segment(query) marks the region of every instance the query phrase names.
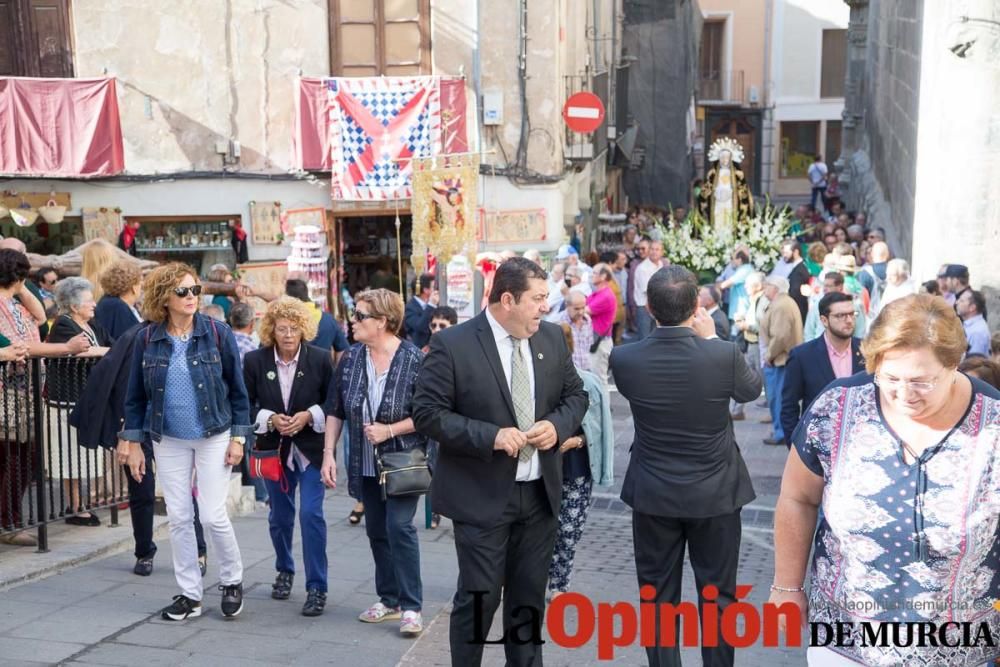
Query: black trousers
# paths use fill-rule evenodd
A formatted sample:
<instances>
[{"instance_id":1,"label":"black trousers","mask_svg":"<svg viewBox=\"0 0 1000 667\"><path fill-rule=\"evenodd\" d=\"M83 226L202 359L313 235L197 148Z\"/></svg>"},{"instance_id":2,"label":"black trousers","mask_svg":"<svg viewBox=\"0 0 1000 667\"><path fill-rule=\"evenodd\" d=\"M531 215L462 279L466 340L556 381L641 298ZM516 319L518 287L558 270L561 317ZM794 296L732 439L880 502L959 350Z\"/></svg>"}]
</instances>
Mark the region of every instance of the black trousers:
<instances>
[{"instance_id":1,"label":"black trousers","mask_svg":"<svg viewBox=\"0 0 1000 667\"><path fill-rule=\"evenodd\" d=\"M703 603L702 592L704 586L711 584L719 587L717 602L720 619L724 608L735 601L735 590L741 538L740 510L733 513L704 519L671 518L633 512L633 533L636 567L639 585L653 585L656 591L656 604L667 603L676 604L681 601L682 572L685 550L687 545L698 592L700 610ZM731 667L734 663L734 648L723 643L719 632L720 642L718 647L702 647L701 652L704 667ZM650 667L681 667L679 647L657 647L646 648ZM682 638L679 617L676 638ZM655 628L661 628L658 612Z\"/></svg>"},{"instance_id":2,"label":"black trousers","mask_svg":"<svg viewBox=\"0 0 1000 667\"><path fill-rule=\"evenodd\" d=\"M145 456L146 472L141 482L135 482L127 465L123 467L129 494L129 506L135 543L135 558L152 558L157 550L153 537L153 521L155 501L155 480L153 472L153 451L151 443L143 442L142 447ZM207 554L207 547L198 511L197 501L192 497L194 505L194 525L199 554Z\"/></svg>"},{"instance_id":3,"label":"black trousers","mask_svg":"<svg viewBox=\"0 0 1000 667\"><path fill-rule=\"evenodd\" d=\"M495 525L487 527L455 522L454 531L459 570L459 575L450 623L450 644L453 667L473 667L481 664L484 645L475 641L477 633L485 640L502 595L506 662L510 667L542 666L542 645L533 643L531 621L535 617L538 621L539 639L544 616L546 582L559 521L550 507L542 479L533 482L517 483L502 515ZM525 643L510 641L515 636Z\"/></svg>"}]
</instances>

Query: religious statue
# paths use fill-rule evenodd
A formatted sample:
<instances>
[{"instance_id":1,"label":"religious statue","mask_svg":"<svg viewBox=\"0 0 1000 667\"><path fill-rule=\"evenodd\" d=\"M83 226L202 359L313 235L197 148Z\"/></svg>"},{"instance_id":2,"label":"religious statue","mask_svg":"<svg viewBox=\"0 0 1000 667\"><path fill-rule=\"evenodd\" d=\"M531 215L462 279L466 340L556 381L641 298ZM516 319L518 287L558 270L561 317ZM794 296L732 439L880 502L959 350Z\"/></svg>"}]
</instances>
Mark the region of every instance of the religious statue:
<instances>
[{"instance_id":1,"label":"religious statue","mask_svg":"<svg viewBox=\"0 0 1000 667\"><path fill-rule=\"evenodd\" d=\"M708 172L699 193L698 207L703 219L710 223L717 232L728 231L732 233L735 229L737 223L744 223L753 215L753 200L744 173L738 166L744 158L743 148L736 141L728 137L718 138L711 146L708 155L712 166Z\"/></svg>"}]
</instances>

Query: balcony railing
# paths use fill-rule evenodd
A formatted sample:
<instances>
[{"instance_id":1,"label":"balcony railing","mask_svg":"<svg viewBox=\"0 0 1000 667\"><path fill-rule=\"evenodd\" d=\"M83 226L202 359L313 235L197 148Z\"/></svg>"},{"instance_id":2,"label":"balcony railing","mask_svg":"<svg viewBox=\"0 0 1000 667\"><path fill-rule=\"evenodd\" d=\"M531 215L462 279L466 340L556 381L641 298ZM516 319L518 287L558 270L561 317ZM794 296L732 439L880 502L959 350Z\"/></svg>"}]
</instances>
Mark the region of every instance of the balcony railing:
<instances>
[{"instance_id":1,"label":"balcony railing","mask_svg":"<svg viewBox=\"0 0 1000 667\"><path fill-rule=\"evenodd\" d=\"M709 70L700 72L699 76L698 93L699 102L704 103L708 102L734 104L744 104L748 101L744 80L744 70Z\"/></svg>"}]
</instances>

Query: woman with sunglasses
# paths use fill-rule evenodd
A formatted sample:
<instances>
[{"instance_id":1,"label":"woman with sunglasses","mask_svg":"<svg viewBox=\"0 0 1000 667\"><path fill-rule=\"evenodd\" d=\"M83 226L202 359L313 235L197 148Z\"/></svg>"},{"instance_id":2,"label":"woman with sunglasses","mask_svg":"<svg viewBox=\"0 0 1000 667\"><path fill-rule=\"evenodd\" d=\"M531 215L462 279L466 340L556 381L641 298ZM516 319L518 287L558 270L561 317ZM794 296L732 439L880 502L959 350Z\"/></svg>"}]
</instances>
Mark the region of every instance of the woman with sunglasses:
<instances>
[{"instance_id":1,"label":"woman with sunglasses","mask_svg":"<svg viewBox=\"0 0 1000 667\"><path fill-rule=\"evenodd\" d=\"M984 622L995 638L1000 631L1000 617L991 605L1000 595L1000 491L1000 391L957 370L966 346L962 323L942 298L916 294L892 302L879 315L861 348L869 373L838 380L817 397L796 428L782 483L775 518L775 574L770 601L776 604L792 603L801 609L803 620L861 628L862 622L900 624L883 629L900 637L890 643L846 641L837 646L808 648L809 665L904 664L984 665L996 658L996 649L981 642L977 646L963 645L961 623L968 623L974 636ZM942 638L933 650L915 636L925 623L935 623ZM813 549L811 578L807 593L805 579L811 545ZM823 510L813 541L820 503Z\"/></svg>"},{"instance_id":2,"label":"woman with sunglasses","mask_svg":"<svg viewBox=\"0 0 1000 667\"><path fill-rule=\"evenodd\" d=\"M357 295L352 330L356 342L342 358L334 374L329 396L322 469L323 482L333 489L337 475L334 448L345 422L349 423L351 447L347 464L350 495L362 499L365 509L365 524L375 563L375 584L379 600L358 617L362 622L373 623L400 619L400 634L413 637L422 631L422 590L418 536L413 522L419 496L382 498L374 452L397 452L426 447L426 438L415 431L411 415L413 394L423 355L417 347L398 336L404 318L404 303L398 294L382 288L363 291Z\"/></svg>"},{"instance_id":3,"label":"woman with sunglasses","mask_svg":"<svg viewBox=\"0 0 1000 667\"><path fill-rule=\"evenodd\" d=\"M252 437L248 400L236 340L229 327L197 313L201 288L190 266L175 262L154 269L144 281L143 316L150 323L136 334L125 406L125 422L118 449L127 451L126 462L134 479L141 482L147 461L140 444L144 438L152 438L157 477L164 494L170 529L175 577L182 592L160 613L165 620L180 620L201 615L203 588L193 525L192 478L196 474L200 517L219 557L223 615L236 617L243 608L242 584L243 568L239 547L225 507L232 466L240 464L247 438Z\"/></svg>"}]
</instances>

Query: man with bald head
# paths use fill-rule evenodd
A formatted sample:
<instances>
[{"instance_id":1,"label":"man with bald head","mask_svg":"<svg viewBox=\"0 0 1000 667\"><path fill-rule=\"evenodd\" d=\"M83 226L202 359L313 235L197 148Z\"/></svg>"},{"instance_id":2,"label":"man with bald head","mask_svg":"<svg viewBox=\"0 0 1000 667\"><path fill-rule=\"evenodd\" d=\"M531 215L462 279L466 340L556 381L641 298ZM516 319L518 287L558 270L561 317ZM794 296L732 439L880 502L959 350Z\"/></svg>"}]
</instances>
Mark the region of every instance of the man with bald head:
<instances>
[{"instance_id":1,"label":"man with bald head","mask_svg":"<svg viewBox=\"0 0 1000 667\"><path fill-rule=\"evenodd\" d=\"M26 245L18 239L13 237L7 237L0 240L0 249L9 249L14 250L23 254L27 253Z\"/></svg>"},{"instance_id":2,"label":"man with bald head","mask_svg":"<svg viewBox=\"0 0 1000 667\"><path fill-rule=\"evenodd\" d=\"M566 307L557 320L557 324L570 326L573 339L573 349L572 358L574 365L580 370L591 371L590 349L593 344L595 335L592 322L590 316L587 312L587 298L581 291L571 290L565 296Z\"/></svg>"}]
</instances>

